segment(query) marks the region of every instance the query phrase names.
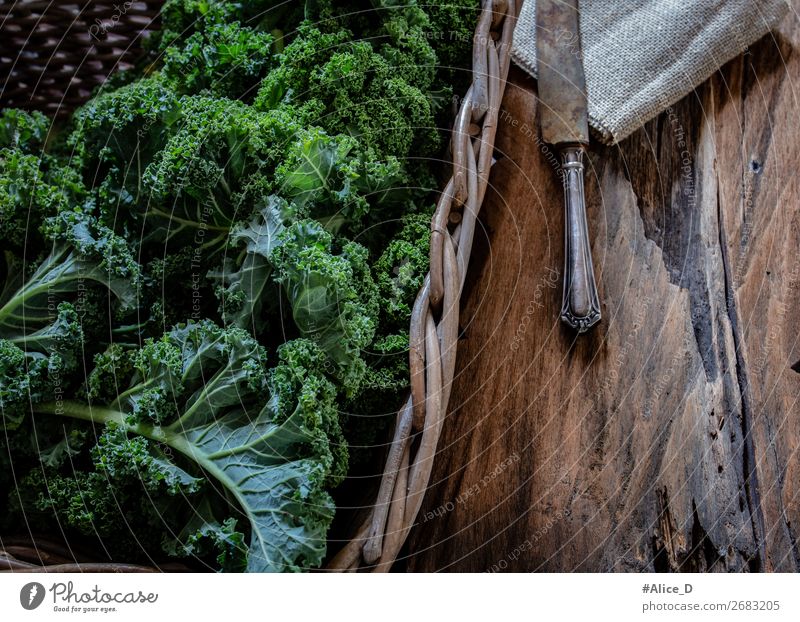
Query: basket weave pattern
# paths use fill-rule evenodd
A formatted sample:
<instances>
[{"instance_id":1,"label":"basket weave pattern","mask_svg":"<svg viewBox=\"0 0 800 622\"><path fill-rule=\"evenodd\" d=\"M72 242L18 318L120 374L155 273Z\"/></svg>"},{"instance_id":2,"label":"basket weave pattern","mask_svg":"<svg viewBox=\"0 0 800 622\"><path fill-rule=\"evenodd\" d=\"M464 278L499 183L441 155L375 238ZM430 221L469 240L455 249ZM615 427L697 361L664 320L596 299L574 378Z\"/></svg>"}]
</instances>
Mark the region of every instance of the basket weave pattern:
<instances>
[{"instance_id":1,"label":"basket weave pattern","mask_svg":"<svg viewBox=\"0 0 800 622\"><path fill-rule=\"evenodd\" d=\"M487 188L499 112L509 68L512 37L518 9L517 0L484 0L473 42L473 82L460 104L452 136L452 176L442 192L432 220L430 270L416 299L410 325L411 392L398 414L377 498L351 540L329 561L328 571L389 570L396 559L418 515L429 480L447 408L455 369L460 296L469 262L477 217ZM4 36L0 44L0 68L8 74L0 94L0 107L16 106L61 115L88 100L91 89L104 81L111 72L127 66L140 52L142 34L153 29L162 1L113 4L109 2L87 0L58 4L47 1L30 0L0 4ZM44 538L24 538L18 542L6 539L0 544L0 571L104 572L148 572L156 568L119 564L97 563ZM159 570L186 570L180 563ZM129 6L123 15L116 6Z\"/></svg>"},{"instance_id":2,"label":"basket weave pattern","mask_svg":"<svg viewBox=\"0 0 800 622\"><path fill-rule=\"evenodd\" d=\"M352 571L367 567L384 572L390 569L416 520L429 480L448 404L455 368L459 323L460 296L469 262L477 217L487 188L499 113L509 68L512 38L517 12L516 0L484 0L473 42L472 84L461 102L452 136L453 174L442 193L433 216L429 272L415 302L410 325L410 351L411 393L398 415L376 502L355 536L329 563L329 570Z\"/></svg>"},{"instance_id":3,"label":"basket weave pattern","mask_svg":"<svg viewBox=\"0 0 800 622\"><path fill-rule=\"evenodd\" d=\"M13 107L41 111L52 116L64 116L88 99L93 89L104 82L113 72L130 67L141 56L143 36L158 27L158 17L163 0L116 1L100 0L11 0L0 2L0 77L0 108Z\"/></svg>"}]
</instances>

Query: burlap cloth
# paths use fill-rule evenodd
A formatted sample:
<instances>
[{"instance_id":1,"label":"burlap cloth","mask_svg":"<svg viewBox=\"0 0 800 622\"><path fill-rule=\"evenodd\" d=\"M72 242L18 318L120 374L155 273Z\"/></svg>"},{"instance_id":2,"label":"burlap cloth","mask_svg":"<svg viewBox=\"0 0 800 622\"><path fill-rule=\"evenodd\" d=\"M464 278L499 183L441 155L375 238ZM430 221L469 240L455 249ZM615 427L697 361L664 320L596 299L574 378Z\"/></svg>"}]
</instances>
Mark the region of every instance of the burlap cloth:
<instances>
[{"instance_id":1,"label":"burlap cloth","mask_svg":"<svg viewBox=\"0 0 800 622\"><path fill-rule=\"evenodd\" d=\"M787 9L787 0L579 0L580 16L579 24L587 86L589 121L602 142L612 144L619 141L690 92L726 62L742 52L776 25ZM536 77L536 55L535 0L525 0L514 35L512 55L515 62Z\"/></svg>"}]
</instances>

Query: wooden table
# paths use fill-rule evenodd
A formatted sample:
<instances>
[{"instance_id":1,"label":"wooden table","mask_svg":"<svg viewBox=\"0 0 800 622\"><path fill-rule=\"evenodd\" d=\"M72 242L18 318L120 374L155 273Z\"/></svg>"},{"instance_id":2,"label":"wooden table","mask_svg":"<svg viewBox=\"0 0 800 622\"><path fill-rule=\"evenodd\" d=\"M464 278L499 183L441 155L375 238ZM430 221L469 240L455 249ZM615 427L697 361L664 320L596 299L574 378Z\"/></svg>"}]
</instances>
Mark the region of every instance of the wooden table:
<instances>
[{"instance_id":1,"label":"wooden table","mask_svg":"<svg viewBox=\"0 0 800 622\"><path fill-rule=\"evenodd\" d=\"M562 195L547 147L537 143L535 83L517 69L511 75L501 119L491 191L485 202L464 298L457 378L429 491L405 552L408 570L607 571L689 570L708 571L795 571L800 565L796 539L800 525L800 404L800 256L800 113L800 29L788 20L776 35L765 38L635 135L614 147L592 146L586 185L593 251L604 320L590 335L577 338L558 321L563 253Z\"/></svg>"}]
</instances>

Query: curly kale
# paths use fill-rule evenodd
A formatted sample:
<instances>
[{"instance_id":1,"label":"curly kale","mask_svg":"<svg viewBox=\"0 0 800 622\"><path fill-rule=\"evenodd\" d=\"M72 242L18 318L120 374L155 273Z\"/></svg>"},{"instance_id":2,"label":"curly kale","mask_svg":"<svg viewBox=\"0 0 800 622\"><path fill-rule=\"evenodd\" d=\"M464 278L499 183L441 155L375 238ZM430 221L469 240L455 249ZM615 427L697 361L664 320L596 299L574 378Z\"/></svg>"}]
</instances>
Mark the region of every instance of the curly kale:
<instances>
[{"instance_id":1,"label":"curly kale","mask_svg":"<svg viewBox=\"0 0 800 622\"><path fill-rule=\"evenodd\" d=\"M443 0L426 4L425 10L430 19L429 40L435 42L435 50L437 58L437 69L444 79L454 83L454 92L463 93L471 78L471 52L476 25L480 11L480 4L478 0Z\"/></svg>"},{"instance_id":2,"label":"curly kale","mask_svg":"<svg viewBox=\"0 0 800 622\"><path fill-rule=\"evenodd\" d=\"M40 112L28 112L17 109L5 109L0 112L0 148L18 149L25 153L42 153L50 126L50 120Z\"/></svg>"},{"instance_id":3,"label":"curly kale","mask_svg":"<svg viewBox=\"0 0 800 622\"><path fill-rule=\"evenodd\" d=\"M300 127L282 116L260 113L238 101L201 95L181 97L177 111L175 122L162 149L148 160L143 176L149 191L157 202L186 195L200 204L210 194L210 202L218 204L229 202L244 180L277 164L286 144ZM228 224L238 218L231 208L225 217Z\"/></svg>"},{"instance_id":4,"label":"curly kale","mask_svg":"<svg viewBox=\"0 0 800 622\"><path fill-rule=\"evenodd\" d=\"M39 229L45 219L54 216L61 210L83 202L86 194L80 174L66 158L50 153L45 147L50 121L40 113L27 113L19 110L9 109L0 113L0 240L5 248L24 249L27 256L34 256L42 250L42 239Z\"/></svg>"},{"instance_id":5,"label":"curly kale","mask_svg":"<svg viewBox=\"0 0 800 622\"><path fill-rule=\"evenodd\" d=\"M39 524L51 517L56 517L62 527L89 536L100 537L110 553L133 559L145 559L158 554L159 549L167 548L167 541L175 546L174 533L183 527L174 520L179 517L188 524L194 512L193 504L204 502L208 484L202 477L192 476L175 463L159 444L140 436L130 437L121 426L109 422L89 453L89 469L75 470L73 463L75 450L70 458L70 465L61 468L43 461L41 466L33 468L21 481L22 497L18 502L33 524ZM246 547L241 545L238 554L240 561L246 557ZM210 557L214 550L198 551L198 557ZM211 521L204 529L209 530L219 526ZM235 519L228 519L230 525L235 525ZM123 534L130 534L130 539L123 538ZM153 535L164 531L162 537Z\"/></svg>"},{"instance_id":6,"label":"curly kale","mask_svg":"<svg viewBox=\"0 0 800 622\"><path fill-rule=\"evenodd\" d=\"M376 329L378 310L377 289L370 274L367 250L355 242L346 242L337 254L333 247L333 236L314 221L300 221L289 226L281 234L282 242L271 255L276 274L276 281L282 285L290 304L292 318L300 334L318 343L333 363L332 372L339 381L345 393L350 395L357 391L367 367L360 353L372 342Z\"/></svg>"},{"instance_id":7,"label":"curly kale","mask_svg":"<svg viewBox=\"0 0 800 622\"><path fill-rule=\"evenodd\" d=\"M156 39L157 47L163 51L179 45L197 33L201 33L220 25L237 22L262 32L270 32L274 34L293 31L303 17L304 10L303 3L287 2L283 0L249 0L245 2L238 2L199 0L167 0L161 10L162 29Z\"/></svg>"},{"instance_id":8,"label":"curly kale","mask_svg":"<svg viewBox=\"0 0 800 622\"><path fill-rule=\"evenodd\" d=\"M231 244L234 248L244 243L244 253L236 258L227 256L221 268L209 271L208 275L216 284L215 291L220 303L219 312L225 324L251 329L254 334L262 334L266 323L263 310L273 307L268 293L273 271L271 256L277 245L281 243L280 233L285 229L285 224L292 214L292 209L287 202L275 196L269 196L259 215L247 224L241 223L231 232Z\"/></svg>"},{"instance_id":9,"label":"curly kale","mask_svg":"<svg viewBox=\"0 0 800 622\"><path fill-rule=\"evenodd\" d=\"M402 227L399 232L389 243L387 247L373 267L382 302L381 311L385 325L398 329L409 325L413 303L429 269L430 235L431 214L427 212L405 216L402 220Z\"/></svg>"},{"instance_id":10,"label":"curly kale","mask_svg":"<svg viewBox=\"0 0 800 622\"><path fill-rule=\"evenodd\" d=\"M407 332L376 337L364 354L367 370L358 392L345 402L343 409L347 414L345 421L345 435L349 441L351 460L351 468L356 471L376 458L374 449L385 441L385 435L390 424L395 420L397 409L401 404L409 385L409 337Z\"/></svg>"},{"instance_id":11,"label":"curly kale","mask_svg":"<svg viewBox=\"0 0 800 622\"><path fill-rule=\"evenodd\" d=\"M7 282L0 296L0 363L4 372L0 378L0 408L5 416L19 422L28 403L38 401L69 387L69 374L78 368L86 346L83 317L87 310L95 307L91 297L97 295L97 289L89 287L92 281L114 296L120 309L132 309L136 306L139 269L123 240L90 218L78 212L63 212L47 221L45 229L53 245L50 253L38 265L33 273L26 278L21 263L8 253L6 257ZM110 298L106 306L114 302Z\"/></svg>"},{"instance_id":12,"label":"curly kale","mask_svg":"<svg viewBox=\"0 0 800 622\"><path fill-rule=\"evenodd\" d=\"M103 93L92 99L75 113L72 122L73 129L66 142L84 169L87 183L93 187L103 179L105 173L110 169L123 179L129 179L134 188L142 171L137 163L142 160L148 161L153 153L162 148L172 124L176 119L178 95L168 81L158 73L112 91Z\"/></svg>"},{"instance_id":13,"label":"curly kale","mask_svg":"<svg viewBox=\"0 0 800 622\"><path fill-rule=\"evenodd\" d=\"M35 405L34 412L104 424L110 427L93 451L94 472L105 478L128 480L133 468L146 489L169 495L196 493L197 478L208 477L231 500L222 519L207 517L211 526L224 525L230 516L241 517L250 530L246 569L253 571L300 570L320 563L325 550L325 535L334 511L325 487L341 479L348 457L335 406L336 387L325 377L325 357L314 343L300 341L282 346L277 367L267 370L264 349L241 328L221 328L208 321L178 326L161 338L127 354L130 362L118 370L119 351L98 358L94 374L127 382L127 387L108 403L51 402ZM85 517L75 489L66 486L74 513L67 518L80 530ZM197 499L196 505L218 514L218 499ZM197 545L197 536L169 548ZM194 518L192 534L207 532ZM90 392L90 397L103 397L103 392ZM104 385L89 378L90 387Z\"/></svg>"},{"instance_id":14,"label":"curly kale","mask_svg":"<svg viewBox=\"0 0 800 622\"><path fill-rule=\"evenodd\" d=\"M46 492L41 493L37 504L40 510L50 509L64 513L65 522L88 534L97 531L105 535L113 535L114 529L120 527L119 510L120 501L127 499L139 499L137 511L150 511L150 498L165 495L172 497L180 497L198 492L202 480L192 476L169 461L164 454L160 454L155 444L143 437L129 437L122 427L112 423L100 435L90 453L94 471L82 473L77 479L70 476L62 476L55 472L49 478ZM157 515L151 519L157 521Z\"/></svg>"},{"instance_id":15,"label":"curly kale","mask_svg":"<svg viewBox=\"0 0 800 622\"><path fill-rule=\"evenodd\" d=\"M432 103L424 92L431 84L431 76L417 75L420 71L403 69L414 65L412 60L402 59L410 65L393 65L392 60L398 61L403 54L387 43L379 53L368 41L353 41L349 32L324 33L315 28L306 26L300 30L298 37L287 46L282 55L285 61L264 79L254 105L257 109L268 110L283 104L295 103L311 99L324 103L324 108L315 123L331 134L343 132L355 137L380 160L390 156L402 159L408 156L413 144L418 155L428 155L438 144L439 140L434 121ZM396 52L394 59L385 57L388 51Z\"/></svg>"},{"instance_id":16,"label":"curly kale","mask_svg":"<svg viewBox=\"0 0 800 622\"><path fill-rule=\"evenodd\" d=\"M0 240L15 248L25 248L27 253L38 252L42 243L39 229L42 222L84 199L85 192L78 173L71 167L59 164L56 159L46 155L38 156L24 153L20 148L13 149L3 148L0 152Z\"/></svg>"},{"instance_id":17,"label":"curly kale","mask_svg":"<svg viewBox=\"0 0 800 622\"><path fill-rule=\"evenodd\" d=\"M165 0L160 15L162 23L159 42L162 50L169 50L195 34L216 26L237 20L237 3L212 0Z\"/></svg>"},{"instance_id":18,"label":"curly kale","mask_svg":"<svg viewBox=\"0 0 800 622\"><path fill-rule=\"evenodd\" d=\"M257 85L273 64L271 51L274 39L271 34L257 31L235 23L216 23L192 34L179 46L170 46L165 50L163 71L168 78L174 80L181 93L198 93L203 90L207 90L221 97L236 98L252 98Z\"/></svg>"}]
</instances>

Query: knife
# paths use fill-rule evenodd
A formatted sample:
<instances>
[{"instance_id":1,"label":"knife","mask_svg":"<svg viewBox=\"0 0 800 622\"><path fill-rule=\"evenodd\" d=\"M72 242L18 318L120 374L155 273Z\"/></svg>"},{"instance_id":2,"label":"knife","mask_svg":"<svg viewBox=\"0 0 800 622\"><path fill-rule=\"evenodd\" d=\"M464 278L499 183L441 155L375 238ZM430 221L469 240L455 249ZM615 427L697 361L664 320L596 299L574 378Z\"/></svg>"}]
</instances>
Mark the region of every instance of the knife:
<instances>
[{"instance_id":1,"label":"knife","mask_svg":"<svg viewBox=\"0 0 800 622\"><path fill-rule=\"evenodd\" d=\"M565 253L561 320L580 333L585 332L601 320L600 307L589 241L584 192L584 154L589 143L588 110L578 22L578 0L536 0L536 24L538 76L538 91L542 140L560 151L565 201Z\"/></svg>"}]
</instances>

